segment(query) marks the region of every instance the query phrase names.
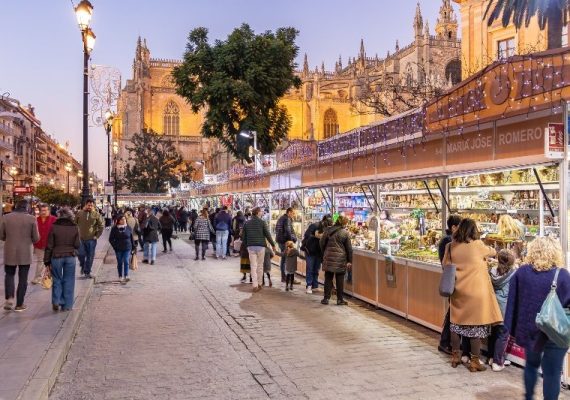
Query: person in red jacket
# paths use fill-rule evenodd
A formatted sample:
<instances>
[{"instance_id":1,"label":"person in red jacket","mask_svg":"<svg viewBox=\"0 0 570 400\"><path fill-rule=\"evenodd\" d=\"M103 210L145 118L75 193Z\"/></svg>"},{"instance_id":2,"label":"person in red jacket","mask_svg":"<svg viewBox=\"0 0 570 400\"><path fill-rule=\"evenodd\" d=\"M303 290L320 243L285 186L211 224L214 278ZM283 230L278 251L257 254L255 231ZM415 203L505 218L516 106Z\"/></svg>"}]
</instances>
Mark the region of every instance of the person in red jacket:
<instances>
[{"instance_id":1,"label":"person in red jacket","mask_svg":"<svg viewBox=\"0 0 570 400\"><path fill-rule=\"evenodd\" d=\"M37 219L38 228L40 236L40 240L34 244L34 257L36 264L36 268L34 278L32 284L40 284L44 266L44 255L47 244L48 236L51 230L53 224L57 219L56 217L50 214L50 207L46 204L43 203L38 206L39 210L39 215Z\"/></svg>"}]
</instances>

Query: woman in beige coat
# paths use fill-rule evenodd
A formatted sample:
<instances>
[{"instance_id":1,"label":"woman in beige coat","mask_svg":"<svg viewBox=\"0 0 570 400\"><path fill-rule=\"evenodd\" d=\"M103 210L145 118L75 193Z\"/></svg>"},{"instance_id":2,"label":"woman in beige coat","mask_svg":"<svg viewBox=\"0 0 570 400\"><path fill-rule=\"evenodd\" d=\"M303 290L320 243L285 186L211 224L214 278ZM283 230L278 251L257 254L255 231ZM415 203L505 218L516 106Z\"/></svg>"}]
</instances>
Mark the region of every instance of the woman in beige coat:
<instances>
[{"instance_id":1,"label":"woman in beige coat","mask_svg":"<svg viewBox=\"0 0 570 400\"><path fill-rule=\"evenodd\" d=\"M487 246L479 239L480 235L476 224L474 220L467 218L462 221L454 234L452 243L447 245L443 265L453 264L457 267L455 290L450 299L450 320L452 352L452 359L451 363L454 368L461 362L460 337L470 338L471 350L471 357L469 368L471 372L484 371L485 367L479 361L481 345L481 339L489 336L491 332L491 326L502 323L502 315L495 296L489 274L486 258L496 255L495 250Z\"/></svg>"}]
</instances>

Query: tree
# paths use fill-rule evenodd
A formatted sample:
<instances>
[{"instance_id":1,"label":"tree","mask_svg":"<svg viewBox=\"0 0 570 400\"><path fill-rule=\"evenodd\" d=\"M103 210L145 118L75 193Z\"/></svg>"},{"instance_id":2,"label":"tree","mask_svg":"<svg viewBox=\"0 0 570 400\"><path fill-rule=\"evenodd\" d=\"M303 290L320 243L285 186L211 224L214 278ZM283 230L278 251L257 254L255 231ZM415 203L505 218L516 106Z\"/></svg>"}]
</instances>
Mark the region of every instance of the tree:
<instances>
[{"instance_id":1,"label":"tree","mask_svg":"<svg viewBox=\"0 0 570 400\"><path fill-rule=\"evenodd\" d=\"M493 22L501 17L502 24L505 28L512 22L518 30L522 27L523 23L528 27L533 16L537 16L539 28L543 31L548 23L548 49L553 49L562 47L562 30L567 21L567 15L570 10L570 2L567 0L488 0L488 4L485 13L484 18L488 18L489 27Z\"/></svg>"},{"instance_id":2,"label":"tree","mask_svg":"<svg viewBox=\"0 0 570 400\"><path fill-rule=\"evenodd\" d=\"M177 94L185 98L195 113L205 109L205 119L201 129L203 137L219 139L226 149L239 159L250 161L248 154L237 151L237 136L241 130L252 130L257 132L259 150L265 154L272 153L280 143L286 137L292 123L285 107L278 104L280 98L292 87L299 87L302 81L295 74L295 59L298 53L298 48L295 41L299 31L290 27L277 29L275 33L268 31L257 35L246 23L232 32L225 41L217 40L213 46L208 43L208 32L206 28L196 28L190 32L183 63L173 71Z\"/></svg>"},{"instance_id":3,"label":"tree","mask_svg":"<svg viewBox=\"0 0 570 400\"><path fill-rule=\"evenodd\" d=\"M162 135L159 135L152 131L145 131L133 135L132 140L132 146L126 146L129 155L124 167L124 176L121 182L121 186L124 186L137 193L162 193L166 191L166 181L172 186L177 186L180 182L177 176L181 176L185 180L190 180L193 167L184 161L171 140Z\"/></svg>"},{"instance_id":4,"label":"tree","mask_svg":"<svg viewBox=\"0 0 570 400\"><path fill-rule=\"evenodd\" d=\"M48 204L66 205L72 207L76 206L80 202L80 198L72 194L66 193L59 189L53 188L52 186L44 184L40 184L35 188L34 195L41 201Z\"/></svg>"}]
</instances>

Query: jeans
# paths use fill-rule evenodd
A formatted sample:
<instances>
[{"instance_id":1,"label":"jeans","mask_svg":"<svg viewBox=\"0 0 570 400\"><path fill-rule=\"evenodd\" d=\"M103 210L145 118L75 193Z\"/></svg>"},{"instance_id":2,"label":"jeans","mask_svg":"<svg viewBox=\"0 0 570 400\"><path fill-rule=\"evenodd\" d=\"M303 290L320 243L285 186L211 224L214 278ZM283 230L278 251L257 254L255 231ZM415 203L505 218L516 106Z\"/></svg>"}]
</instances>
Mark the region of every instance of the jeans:
<instances>
[{"instance_id":1,"label":"jeans","mask_svg":"<svg viewBox=\"0 0 570 400\"><path fill-rule=\"evenodd\" d=\"M530 400L534 399L534 391L538 377L538 368L542 366L543 380L543 392L544 400L557 400L560 394L561 382L561 378L564 358L569 348L560 348L548 339L542 352L536 352L530 347L525 348L526 362L524 371L525 399Z\"/></svg>"},{"instance_id":2,"label":"jeans","mask_svg":"<svg viewBox=\"0 0 570 400\"><path fill-rule=\"evenodd\" d=\"M131 251L132 250L127 250L123 251L115 251L116 256L117 260L117 264L118 274L119 278L126 277L128 276Z\"/></svg>"},{"instance_id":3,"label":"jeans","mask_svg":"<svg viewBox=\"0 0 570 400\"><path fill-rule=\"evenodd\" d=\"M306 255L306 284L307 288L312 287L310 288L314 289L318 288L318 282L319 272L321 264L321 260L319 257Z\"/></svg>"},{"instance_id":4,"label":"jeans","mask_svg":"<svg viewBox=\"0 0 570 400\"><path fill-rule=\"evenodd\" d=\"M206 250L207 250L209 241L208 240L204 240L196 239L195 240L196 260L197 258L198 260L200 252L199 254L200 243L202 246L201 258L205 258Z\"/></svg>"},{"instance_id":5,"label":"jeans","mask_svg":"<svg viewBox=\"0 0 570 400\"><path fill-rule=\"evenodd\" d=\"M33 251L36 267L33 280L34 283L38 283L41 279L44 268L44 259L43 261L45 250L43 249L34 248Z\"/></svg>"},{"instance_id":6,"label":"jeans","mask_svg":"<svg viewBox=\"0 0 570 400\"><path fill-rule=\"evenodd\" d=\"M163 247L166 252L167 248L167 244L169 244L170 250L172 250L172 243L171 239L173 231L171 230L173 229L162 229L161 231L163 242Z\"/></svg>"},{"instance_id":7,"label":"jeans","mask_svg":"<svg viewBox=\"0 0 570 400\"><path fill-rule=\"evenodd\" d=\"M326 271L325 274L324 295L324 299L329 300L332 294L333 279L336 275L336 285L337 301L343 301L343 297L344 281L345 273L335 273Z\"/></svg>"},{"instance_id":8,"label":"jeans","mask_svg":"<svg viewBox=\"0 0 570 400\"><path fill-rule=\"evenodd\" d=\"M250 272L254 288L256 287L255 285L261 286L263 283L263 269L265 254L265 247L259 246L247 246L250 262L251 272Z\"/></svg>"},{"instance_id":9,"label":"jeans","mask_svg":"<svg viewBox=\"0 0 570 400\"><path fill-rule=\"evenodd\" d=\"M227 244L229 235L229 231L223 231L217 230L216 233L216 255L219 257L224 257L226 256L227 248Z\"/></svg>"},{"instance_id":10,"label":"jeans","mask_svg":"<svg viewBox=\"0 0 570 400\"><path fill-rule=\"evenodd\" d=\"M286 248L286 247L285 243L278 243L278 244L281 254L283 254L280 259L280 263L281 279L284 283L286 275L285 272L286 257L284 256Z\"/></svg>"},{"instance_id":11,"label":"jeans","mask_svg":"<svg viewBox=\"0 0 570 400\"><path fill-rule=\"evenodd\" d=\"M144 245L144 259L150 261L154 261L156 260L157 248L158 242L145 242Z\"/></svg>"},{"instance_id":12,"label":"jeans","mask_svg":"<svg viewBox=\"0 0 570 400\"><path fill-rule=\"evenodd\" d=\"M488 351L489 357L493 357L493 362L499 365L503 365L504 363L505 353L509 338L509 332L504 325L496 325L492 327L492 333L489 339L488 344Z\"/></svg>"},{"instance_id":13,"label":"jeans","mask_svg":"<svg viewBox=\"0 0 570 400\"><path fill-rule=\"evenodd\" d=\"M61 306L66 309L72 309L74 301L75 271L76 265L75 257L64 257L60 258L52 258L51 263L51 273L53 282L52 291L52 304Z\"/></svg>"},{"instance_id":14,"label":"jeans","mask_svg":"<svg viewBox=\"0 0 570 400\"><path fill-rule=\"evenodd\" d=\"M79 259L82 274L89 275L91 274L93 262L95 254L95 250L97 243L97 239L92 239L90 240L82 240L80 245L78 257Z\"/></svg>"},{"instance_id":15,"label":"jeans","mask_svg":"<svg viewBox=\"0 0 570 400\"><path fill-rule=\"evenodd\" d=\"M14 299L15 285L15 277L16 269L18 266L18 284L17 293L16 306L19 306L23 305L28 283L28 276L30 265L24 265L16 266L6 265L5 268L5 300Z\"/></svg>"}]
</instances>

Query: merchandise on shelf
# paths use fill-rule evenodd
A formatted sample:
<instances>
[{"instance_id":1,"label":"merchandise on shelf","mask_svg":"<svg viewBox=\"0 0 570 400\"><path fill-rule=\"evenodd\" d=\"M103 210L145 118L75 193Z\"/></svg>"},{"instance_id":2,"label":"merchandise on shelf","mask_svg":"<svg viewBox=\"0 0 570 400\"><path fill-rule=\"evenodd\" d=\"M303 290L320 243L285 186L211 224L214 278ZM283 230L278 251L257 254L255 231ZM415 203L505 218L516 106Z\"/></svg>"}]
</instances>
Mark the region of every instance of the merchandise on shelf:
<instances>
[{"instance_id":1,"label":"merchandise on shelf","mask_svg":"<svg viewBox=\"0 0 570 400\"><path fill-rule=\"evenodd\" d=\"M350 220L350 224L348 228L351 238L353 248L357 249L375 251L376 249L376 242L377 230L373 228L376 224L372 222L374 215L374 209L371 207L375 207L374 198L371 194L364 192L361 186L343 186L335 189L335 208L339 215L345 216Z\"/></svg>"}]
</instances>

